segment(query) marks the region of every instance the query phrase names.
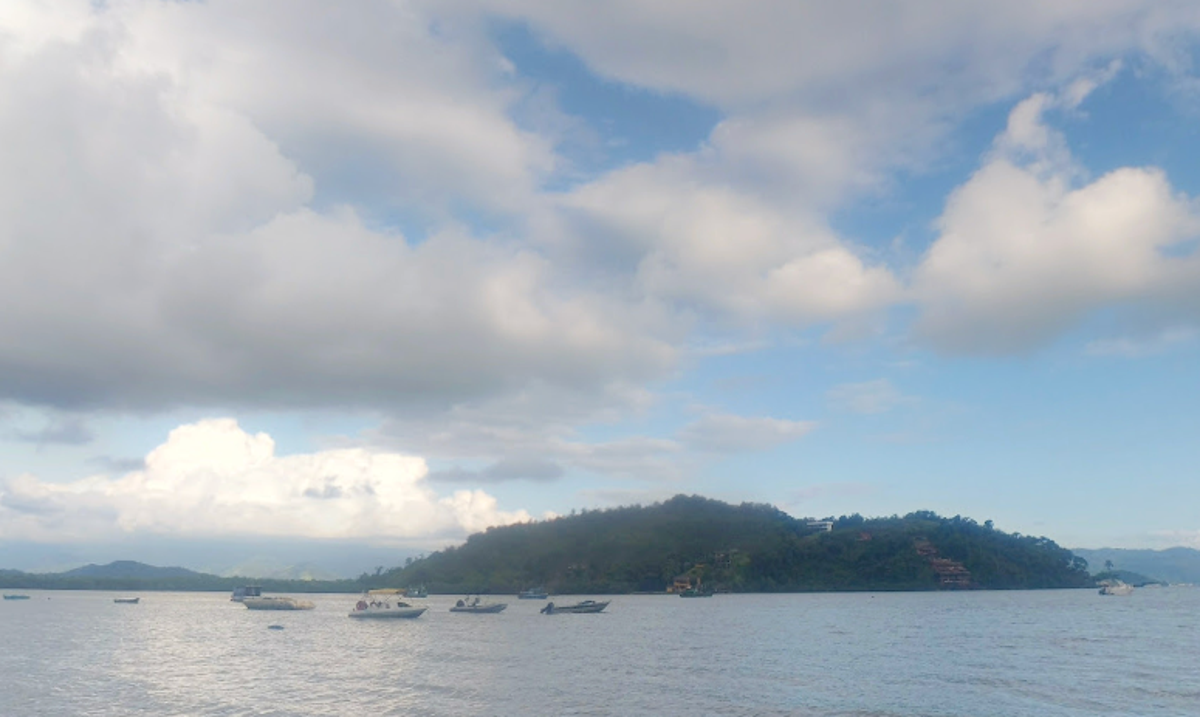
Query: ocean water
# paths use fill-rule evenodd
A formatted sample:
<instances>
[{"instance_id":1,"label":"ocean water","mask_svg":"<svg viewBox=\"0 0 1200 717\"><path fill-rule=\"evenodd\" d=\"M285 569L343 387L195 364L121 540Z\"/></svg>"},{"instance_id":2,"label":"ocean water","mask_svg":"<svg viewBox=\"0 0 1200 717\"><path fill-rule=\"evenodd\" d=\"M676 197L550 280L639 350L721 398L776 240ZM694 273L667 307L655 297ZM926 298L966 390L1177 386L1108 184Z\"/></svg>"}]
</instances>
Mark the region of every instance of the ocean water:
<instances>
[{"instance_id":1,"label":"ocean water","mask_svg":"<svg viewBox=\"0 0 1200 717\"><path fill-rule=\"evenodd\" d=\"M66 716L551 715L852 715L865 717L964 716L1200 715L1200 588L1141 589L1127 597L1101 597L1094 590L1048 591L778 595L726 595L688 600L664 596L615 596L604 614L541 616L542 601L507 600L509 609L493 616L449 613L456 595L416 600L430 609L417 620L358 621L346 618L356 596L312 595L316 610L295 612L252 612L216 593L142 593L139 605L113 604L113 593L28 591L32 600L0 602L0 716Z\"/></svg>"}]
</instances>

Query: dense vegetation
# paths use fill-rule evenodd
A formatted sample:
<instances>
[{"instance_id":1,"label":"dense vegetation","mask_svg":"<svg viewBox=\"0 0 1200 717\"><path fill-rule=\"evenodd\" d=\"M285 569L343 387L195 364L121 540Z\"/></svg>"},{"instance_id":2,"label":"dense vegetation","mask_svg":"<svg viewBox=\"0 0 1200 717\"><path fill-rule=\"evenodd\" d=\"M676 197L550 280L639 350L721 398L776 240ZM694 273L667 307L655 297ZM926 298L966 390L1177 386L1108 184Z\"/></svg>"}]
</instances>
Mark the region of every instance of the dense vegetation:
<instances>
[{"instance_id":1,"label":"dense vegetation","mask_svg":"<svg viewBox=\"0 0 1200 717\"><path fill-rule=\"evenodd\" d=\"M267 592L315 593L320 592L358 592L365 587L358 580L341 580L335 581L256 579L241 577L221 577L178 568L163 568L130 561L119 561L104 566L90 565L61 573L28 573L11 570L0 570L0 588L35 589L149 591L232 591L235 587L248 584L259 585Z\"/></svg>"},{"instance_id":2,"label":"dense vegetation","mask_svg":"<svg viewBox=\"0 0 1200 717\"><path fill-rule=\"evenodd\" d=\"M660 592L681 575L727 591L930 590L951 587L1006 589L1083 587L1093 585L1086 562L1048 539L1006 533L964 517L944 518L926 510L899 517L869 519L855 515L832 519L830 532L809 526L810 519L795 519L771 506L759 504L730 505L719 501L681 495L660 504L593 511L556 519L495 528L470 536L462 546L449 548L382 574L371 582L394 587L423 584L433 592L510 593L539 584L558 594L588 593Z\"/></svg>"}]
</instances>

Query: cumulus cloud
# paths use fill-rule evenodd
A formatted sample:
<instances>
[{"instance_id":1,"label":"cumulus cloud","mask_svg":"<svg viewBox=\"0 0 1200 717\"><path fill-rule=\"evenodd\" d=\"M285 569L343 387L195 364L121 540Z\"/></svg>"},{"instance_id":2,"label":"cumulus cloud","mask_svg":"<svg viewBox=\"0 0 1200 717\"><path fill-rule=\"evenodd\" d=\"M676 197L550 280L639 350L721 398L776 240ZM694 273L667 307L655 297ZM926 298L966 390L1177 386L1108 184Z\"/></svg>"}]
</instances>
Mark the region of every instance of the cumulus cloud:
<instances>
[{"instance_id":1,"label":"cumulus cloud","mask_svg":"<svg viewBox=\"0 0 1200 717\"><path fill-rule=\"evenodd\" d=\"M634 275L634 285L642 295L715 315L718 321L779 321L796 324L837 321L877 311L896 298L899 284L887 269L864 260L812 215L789 213L751 194L705 178L691 158L675 157L616 171L561 198L586 259Z\"/></svg>"},{"instance_id":2,"label":"cumulus cloud","mask_svg":"<svg viewBox=\"0 0 1200 717\"><path fill-rule=\"evenodd\" d=\"M531 519L525 511L502 512L495 498L480 490L459 490L441 497L426 484L427 468L422 458L358 448L288 456L276 456L273 440L264 433L248 434L231 419L217 419L181 426L145 457L145 467L116 478L101 474L65 484L43 482L27 474L0 483L0 534L5 538L55 541L125 534L185 537L262 536L344 539L456 537L492 526Z\"/></svg>"},{"instance_id":3,"label":"cumulus cloud","mask_svg":"<svg viewBox=\"0 0 1200 717\"><path fill-rule=\"evenodd\" d=\"M1027 350L1058 336L1093 311L1106 306L1165 305L1186 311L1200 282L1200 258L1189 252L1172 254L1200 234L1200 213L1194 200L1175 191L1165 175L1157 168L1123 167L1089 181L1073 163L1060 136L1045 124L1043 114L1059 100L1039 93L1016 106L987 163L951 196L938 223L939 236L916 269L913 290L923 310L916 327L921 336L943 350L966 353L1005 353Z\"/></svg>"},{"instance_id":4,"label":"cumulus cloud","mask_svg":"<svg viewBox=\"0 0 1200 717\"><path fill-rule=\"evenodd\" d=\"M379 193L422 207L457 204L482 212L497 201L512 210L527 204L548 149L515 128L505 111L512 98L481 68L495 57L478 57L477 43L434 37L424 16L384 3L364 4L357 13L331 13L320 2L302 7L265 2L158 3L69 4L70 12L20 0L0 14L5 61L0 66L0 131L9 146L0 169L0 303L22 309L0 315L0 393L19 402L55 406L161 408L186 404L318 406L331 403L388 406L401 402L447 402L511 389L535 378L588 390L616 379L639 380L658 375L675 360L672 346L658 337L663 319L621 301L559 283L547 259L514 243L473 236L447 220L423 238L383 229L371 218L386 207ZM368 172L365 156L388 166ZM350 176L369 179L370 188L354 186ZM426 72L416 61L438 58Z\"/></svg>"}]
</instances>

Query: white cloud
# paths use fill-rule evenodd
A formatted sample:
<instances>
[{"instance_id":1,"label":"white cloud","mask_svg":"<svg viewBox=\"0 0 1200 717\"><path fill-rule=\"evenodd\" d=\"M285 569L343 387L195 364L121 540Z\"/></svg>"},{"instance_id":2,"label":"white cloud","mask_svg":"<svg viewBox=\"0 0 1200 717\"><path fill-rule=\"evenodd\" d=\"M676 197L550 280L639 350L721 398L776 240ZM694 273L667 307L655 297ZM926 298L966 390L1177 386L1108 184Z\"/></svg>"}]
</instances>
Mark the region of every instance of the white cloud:
<instances>
[{"instance_id":1,"label":"white cloud","mask_svg":"<svg viewBox=\"0 0 1200 717\"><path fill-rule=\"evenodd\" d=\"M810 215L785 211L759 198L715 181L708 181L693 158L674 157L617 171L562 198L562 205L580 238L581 252L605 251L598 263L616 263L621 271L633 273L635 287L641 295L717 316L717 321L755 322L776 321L801 325L850 319L879 311L898 295L898 283L886 268L871 265L837 239L834 233ZM596 263L596 257L588 253L583 260Z\"/></svg>"},{"instance_id":2,"label":"white cloud","mask_svg":"<svg viewBox=\"0 0 1200 717\"><path fill-rule=\"evenodd\" d=\"M767 417L749 417L730 414L710 413L684 427L680 433L680 441L692 449L701 452L733 453L765 450L798 440L813 430L817 424L811 421L797 421Z\"/></svg>"},{"instance_id":3,"label":"white cloud","mask_svg":"<svg viewBox=\"0 0 1200 717\"><path fill-rule=\"evenodd\" d=\"M853 0L835 3L785 0L748 0L734 4L717 0L619 0L599 5L582 0L547 3L524 0L464 0L462 4L482 7L527 21L554 41L572 49L602 75L657 90L684 93L731 109L777 102L782 98L801 98L811 103L852 104L864 96L956 95L975 101L992 101L1012 92L1031 75L1046 80L1070 78L1091 61L1135 48L1167 53L1178 33L1200 26L1200 12L1188 0L1104 0L1069 2L964 0L950 4L925 0Z\"/></svg>"},{"instance_id":4,"label":"white cloud","mask_svg":"<svg viewBox=\"0 0 1200 717\"><path fill-rule=\"evenodd\" d=\"M443 498L426 485L426 465L422 458L356 448L277 457L273 440L265 434L247 434L231 419L219 419L181 426L147 456L144 468L119 477L99 475L66 484L48 483L26 474L0 484L0 533L5 539L57 541L129 534L181 537L266 536L332 539L392 539L461 536L494 525L529 520L528 513L500 511L495 498L480 490L458 490Z\"/></svg>"},{"instance_id":5,"label":"white cloud","mask_svg":"<svg viewBox=\"0 0 1200 717\"><path fill-rule=\"evenodd\" d=\"M1194 201L1174 191L1164 173L1154 168L1123 167L1088 182L1082 180L1059 135L1045 125L1042 114L1057 100L1041 93L1019 104L986 164L951 196L937 226L940 234L915 272L914 292L923 309L916 331L937 347L956 353L1003 353L1026 350L1054 338L1096 309L1108 306L1172 304L1184 311L1200 285L1200 259L1193 255L1172 256L1169 252L1200 234L1200 214Z\"/></svg>"},{"instance_id":6,"label":"white cloud","mask_svg":"<svg viewBox=\"0 0 1200 717\"><path fill-rule=\"evenodd\" d=\"M532 201L537 178L552 160L544 143L517 130L506 113L513 94L484 69L493 58L473 40L435 34L418 10L374 2L348 14L319 3L236 2L164 3L135 0L101 4L51 5L16 0L1 12L0 131L8 147L0 167L0 304L22 308L0 315L0 394L30 405L159 408L184 404L318 406L333 403L381 406L407 402L441 403L513 389L534 378L588 390L615 380L644 380L671 367L675 349L657 337L667 323L652 311L560 282L547 259L504 238L477 238L455 227L437 206L463 204L470 211L515 211ZM440 216L427 238L380 230L373 216L392 209L392 201ZM330 200L349 197L356 206L331 206Z\"/></svg>"}]
</instances>

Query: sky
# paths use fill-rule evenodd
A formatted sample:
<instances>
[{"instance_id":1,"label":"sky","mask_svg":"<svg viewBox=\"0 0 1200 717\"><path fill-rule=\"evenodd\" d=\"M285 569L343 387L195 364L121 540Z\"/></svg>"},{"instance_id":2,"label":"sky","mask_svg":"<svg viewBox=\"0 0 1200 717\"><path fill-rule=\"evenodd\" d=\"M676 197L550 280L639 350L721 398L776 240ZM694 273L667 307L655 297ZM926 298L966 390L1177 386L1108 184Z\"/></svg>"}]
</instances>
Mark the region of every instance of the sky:
<instances>
[{"instance_id":1,"label":"sky","mask_svg":"<svg viewBox=\"0 0 1200 717\"><path fill-rule=\"evenodd\" d=\"M361 0L6 0L0 7L0 568L49 569L128 558L216 570L251 558L289 562L319 554L346 573L439 548L491 526L690 494L773 504L799 518L937 510L1080 548L1200 546L1200 5L1190 0L846 0L608 0Z\"/></svg>"}]
</instances>

